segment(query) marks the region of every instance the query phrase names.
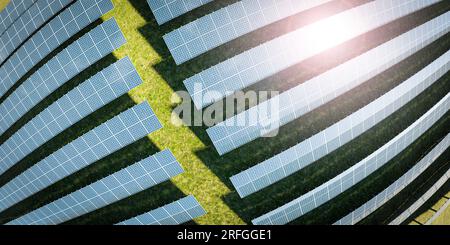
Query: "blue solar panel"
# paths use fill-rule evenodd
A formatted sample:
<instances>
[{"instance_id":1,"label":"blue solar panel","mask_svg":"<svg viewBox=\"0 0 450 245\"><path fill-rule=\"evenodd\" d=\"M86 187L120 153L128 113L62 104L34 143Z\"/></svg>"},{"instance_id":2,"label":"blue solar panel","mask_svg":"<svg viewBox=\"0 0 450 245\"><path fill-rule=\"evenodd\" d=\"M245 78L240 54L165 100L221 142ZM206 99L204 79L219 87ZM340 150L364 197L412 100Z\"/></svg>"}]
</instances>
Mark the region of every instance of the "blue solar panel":
<instances>
[{"instance_id":1,"label":"blue solar panel","mask_svg":"<svg viewBox=\"0 0 450 245\"><path fill-rule=\"evenodd\" d=\"M354 139L368 130L389 116L410 101L445 74L450 69L450 50L438 59L407 80L403 83L376 100L326 129L306 140L271 158L232 177L231 180L241 197L246 196L262 189L302 169Z\"/></svg>"},{"instance_id":2,"label":"blue solar panel","mask_svg":"<svg viewBox=\"0 0 450 245\"><path fill-rule=\"evenodd\" d=\"M135 217L121 222L116 225L177 225L182 224L193 219L201 216L205 214L206 212L192 195L166 205L157 209L153 210L149 212Z\"/></svg>"},{"instance_id":3,"label":"blue solar panel","mask_svg":"<svg viewBox=\"0 0 450 245\"><path fill-rule=\"evenodd\" d=\"M70 45L54 57L37 71L14 91L0 106L0 135L2 134L19 119L24 115L32 108L54 91L81 72L114 50L123 45L126 41L119 27L114 19L110 19L95 28Z\"/></svg>"},{"instance_id":4,"label":"blue solar panel","mask_svg":"<svg viewBox=\"0 0 450 245\"><path fill-rule=\"evenodd\" d=\"M256 83L319 53L397 19L437 2L439 0L426 0L422 1L406 0L376 0L317 22L284 35L235 56L185 80L184 83L197 108L200 109L220 100L233 93ZM345 29L343 22L354 22L354 18L359 20L349 31L343 32L339 35L330 32L331 37L326 37L320 31L327 27L339 24ZM329 39L333 42L319 43L317 38ZM214 92L215 96L207 96L209 92Z\"/></svg>"},{"instance_id":5,"label":"blue solar panel","mask_svg":"<svg viewBox=\"0 0 450 245\"><path fill-rule=\"evenodd\" d=\"M364 204L354 211L350 213L336 222L335 221L335 225L351 225L355 224L363 219L372 213L381 206L387 202L393 197L404 189L408 185L412 182L430 166L442 153L446 151L450 144L450 133L445 138L412 168L406 173L392 184L380 193Z\"/></svg>"},{"instance_id":6,"label":"blue solar panel","mask_svg":"<svg viewBox=\"0 0 450 245\"><path fill-rule=\"evenodd\" d=\"M90 131L50 155L19 175L15 178L0 188L0 212L23 200L28 197L87 166L136 141L144 137L148 134L162 127L148 103L144 102L131 108Z\"/></svg>"},{"instance_id":7,"label":"blue solar panel","mask_svg":"<svg viewBox=\"0 0 450 245\"><path fill-rule=\"evenodd\" d=\"M88 115L122 95L142 82L138 74L130 60L126 57L106 68L88 80L84 82L55 102L39 114L20 129L5 142L0 147L0 171L0 175L33 151L60 133Z\"/></svg>"},{"instance_id":8,"label":"blue solar panel","mask_svg":"<svg viewBox=\"0 0 450 245\"><path fill-rule=\"evenodd\" d=\"M392 225L399 225L405 221L406 219L412 215L430 199L439 189L441 189L444 185L450 178L450 169L448 169L444 175L423 195L413 204L395 219L389 224Z\"/></svg>"},{"instance_id":9,"label":"blue solar panel","mask_svg":"<svg viewBox=\"0 0 450 245\"><path fill-rule=\"evenodd\" d=\"M89 185L35 210L8 223L11 225L41 225L58 224L75 218L121 200L158 184L182 173L183 169L169 150L163 151L125 168Z\"/></svg>"},{"instance_id":10,"label":"blue solar panel","mask_svg":"<svg viewBox=\"0 0 450 245\"><path fill-rule=\"evenodd\" d=\"M26 40L32 33L38 29L47 21L63 8L74 0L39 0L19 17L20 18L6 30L4 34L0 36L0 64L4 62L8 56Z\"/></svg>"},{"instance_id":11,"label":"blue solar panel","mask_svg":"<svg viewBox=\"0 0 450 245\"><path fill-rule=\"evenodd\" d=\"M0 97L4 95L14 84L34 66L50 53L75 34L113 8L113 6L110 0L79 0L62 12L37 32L27 41L4 63L0 69Z\"/></svg>"},{"instance_id":12,"label":"blue solar panel","mask_svg":"<svg viewBox=\"0 0 450 245\"><path fill-rule=\"evenodd\" d=\"M214 0L146 0L151 9L157 21L160 25L171 20L188 12Z\"/></svg>"},{"instance_id":13,"label":"blue solar panel","mask_svg":"<svg viewBox=\"0 0 450 245\"><path fill-rule=\"evenodd\" d=\"M274 0L242 0L214 12L183 26L165 35L164 39L176 63L180 64L189 60L230 41L260 28L295 14L331 1L331 0L302 1L292 0L278 1Z\"/></svg>"},{"instance_id":14,"label":"blue solar panel","mask_svg":"<svg viewBox=\"0 0 450 245\"><path fill-rule=\"evenodd\" d=\"M7 28L16 21L16 19L36 2L36 0L11 0L5 8L0 13L0 35L2 35Z\"/></svg>"},{"instance_id":15,"label":"blue solar panel","mask_svg":"<svg viewBox=\"0 0 450 245\"><path fill-rule=\"evenodd\" d=\"M450 29L450 11L404 34L365 53L287 91L222 122L207 130L208 133L220 156L235 149L308 113L356 87L386 70L420 49L446 34ZM249 117L254 119L251 123L237 126L237 122L245 122ZM267 108L274 108L273 112Z\"/></svg>"},{"instance_id":16,"label":"blue solar panel","mask_svg":"<svg viewBox=\"0 0 450 245\"><path fill-rule=\"evenodd\" d=\"M262 225L274 224L279 225L288 223L329 201L358 183L384 165L401 152L422 135L426 131L433 126L433 124L446 114L450 107L450 92L444 98L420 118L405 130L376 151L358 163L339 175L300 197L276 209L253 220L253 224Z\"/></svg>"}]
</instances>

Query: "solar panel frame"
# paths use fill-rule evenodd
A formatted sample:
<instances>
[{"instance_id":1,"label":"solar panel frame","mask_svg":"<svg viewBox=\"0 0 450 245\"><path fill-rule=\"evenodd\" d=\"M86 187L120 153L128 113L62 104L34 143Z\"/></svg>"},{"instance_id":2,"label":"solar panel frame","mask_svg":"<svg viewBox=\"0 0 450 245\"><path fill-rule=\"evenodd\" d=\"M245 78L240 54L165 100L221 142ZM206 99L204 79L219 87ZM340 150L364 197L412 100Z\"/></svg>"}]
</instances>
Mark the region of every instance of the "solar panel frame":
<instances>
[{"instance_id":1,"label":"solar panel frame","mask_svg":"<svg viewBox=\"0 0 450 245\"><path fill-rule=\"evenodd\" d=\"M194 196L190 195L186 197L179 200L156 209L143 214L121 222L115 225L179 225L196 218L206 214L206 212L198 202Z\"/></svg>"},{"instance_id":2,"label":"solar panel frame","mask_svg":"<svg viewBox=\"0 0 450 245\"><path fill-rule=\"evenodd\" d=\"M24 12L37 1L35 0L11 0L5 8L0 13L0 35L2 35L6 29L8 29L9 26L15 22L17 18L19 18L22 14Z\"/></svg>"},{"instance_id":3,"label":"solar panel frame","mask_svg":"<svg viewBox=\"0 0 450 245\"><path fill-rule=\"evenodd\" d=\"M421 1L407 0L391 1L393 0L376 0L324 19L271 40L235 56L209 68L189 78L184 81L185 86L191 97L197 109L201 109L234 93L273 75L302 61L319 53L358 36L423 8L439 1L437 0L425 0ZM311 45L315 43L311 38L311 33L324 26L329 26L343 19L352 20L356 18L359 20L357 25L352 29L352 32L335 39L333 44L329 47L325 45L318 48L312 48ZM215 96L206 96L210 92L214 92Z\"/></svg>"},{"instance_id":4,"label":"solar panel frame","mask_svg":"<svg viewBox=\"0 0 450 245\"><path fill-rule=\"evenodd\" d=\"M32 108L57 89L81 72L124 44L126 40L114 18L111 18L93 29L75 41L51 59L31 76L0 104L0 135L4 133L9 128Z\"/></svg>"},{"instance_id":5,"label":"solar panel frame","mask_svg":"<svg viewBox=\"0 0 450 245\"><path fill-rule=\"evenodd\" d=\"M5 172L25 157L57 135L73 125L85 117L124 94L133 88L141 84L142 80L128 57L125 57L104 69L72 90L45 109L35 117L22 127L0 146L0 171L0 175Z\"/></svg>"},{"instance_id":6,"label":"solar panel frame","mask_svg":"<svg viewBox=\"0 0 450 245\"><path fill-rule=\"evenodd\" d=\"M158 24L161 25L167 22L192 10L202 6L214 0L146 0L152 12L153 13Z\"/></svg>"},{"instance_id":7,"label":"solar panel frame","mask_svg":"<svg viewBox=\"0 0 450 245\"><path fill-rule=\"evenodd\" d=\"M25 42L0 68L0 98L23 76L29 71L45 57L71 37L106 13L113 9L112 0L78 0L50 21Z\"/></svg>"},{"instance_id":8,"label":"solar panel frame","mask_svg":"<svg viewBox=\"0 0 450 245\"><path fill-rule=\"evenodd\" d=\"M23 172L0 188L0 212L25 199L47 187L68 176L103 158L161 128L161 125L148 102L144 102L123 112L81 136L65 146L53 153ZM109 131L109 134L100 134Z\"/></svg>"},{"instance_id":9,"label":"solar panel frame","mask_svg":"<svg viewBox=\"0 0 450 245\"><path fill-rule=\"evenodd\" d=\"M202 17L178 28L163 36L166 44L175 61L178 65L183 63L239 37L288 17L309 9L316 7L331 1L331 0L304 1L288 0L282 1L266 0L242 0L227 6Z\"/></svg>"},{"instance_id":10,"label":"solar panel frame","mask_svg":"<svg viewBox=\"0 0 450 245\"><path fill-rule=\"evenodd\" d=\"M112 174L52 202L7 223L7 225L54 225L65 222L111 204L154 186L182 173L183 169L169 150L164 150ZM67 204L72 198L78 201L73 205ZM77 206L82 209L76 213L71 211ZM113 182L112 186L107 186L105 183Z\"/></svg>"},{"instance_id":11,"label":"solar panel frame","mask_svg":"<svg viewBox=\"0 0 450 245\"><path fill-rule=\"evenodd\" d=\"M33 32L37 30L47 21L69 4L74 0L39 0L33 5L18 18L0 37L0 64L6 60L8 56L12 54L14 50L18 48Z\"/></svg>"},{"instance_id":12,"label":"solar panel frame","mask_svg":"<svg viewBox=\"0 0 450 245\"><path fill-rule=\"evenodd\" d=\"M276 225L281 225L290 222L321 205L331 200L335 197L330 195L325 202L319 202L314 198L314 194L322 188L329 188L332 183L342 184L342 188L339 194L347 190L361 181L362 180L354 180L354 174L356 169L364 165L366 169L364 176L364 178L370 175L376 170L388 163L393 157L404 150L437 122L440 118L446 114L450 107L450 92L427 112L406 129L394 138L380 148L358 163L325 183L294 200L251 221L256 225L265 225L269 224ZM301 203L309 198L314 199L314 205L311 205L307 210L301 210L305 207ZM374 169L368 170L369 159L374 157L377 157L376 166ZM284 215L287 217L285 221L275 223L275 220L271 217L276 217L276 215ZM389 149L394 153L390 156L387 156L387 152ZM291 210L289 214L285 211L289 209ZM344 184L347 180L349 184Z\"/></svg>"},{"instance_id":13,"label":"solar panel frame","mask_svg":"<svg viewBox=\"0 0 450 245\"><path fill-rule=\"evenodd\" d=\"M292 174L299 171L332 152L335 148L328 149L326 144L336 138L329 133L334 130L338 130L339 147L349 142L365 132L392 114L414 98L435 82L450 69L450 50L423 69L409 78L401 84L362 108L322 131L296 145L258 164L231 177L230 179L240 196L244 197L271 185ZM284 173L276 176L270 174L277 170L284 170ZM346 138L342 138L343 132L351 132L350 136ZM261 178L266 178L265 184L256 181ZM368 124L363 122L373 117L372 123ZM373 116L381 113L384 115L375 119ZM285 168L290 164L294 164L289 171ZM355 130L362 122L362 126L360 130ZM258 175L253 174L258 170L261 170ZM326 148L322 151L317 151L321 148ZM306 159L302 157L312 155Z\"/></svg>"},{"instance_id":14,"label":"solar panel frame","mask_svg":"<svg viewBox=\"0 0 450 245\"><path fill-rule=\"evenodd\" d=\"M392 221L388 224L391 225L399 225L401 224L420 208L423 204L429 200L429 198L435 194L450 178L450 169L448 169L444 175L423 195L414 203L402 213Z\"/></svg>"},{"instance_id":15,"label":"solar panel frame","mask_svg":"<svg viewBox=\"0 0 450 245\"><path fill-rule=\"evenodd\" d=\"M431 165L441 154L445 152L450 145L450 134L446 134L448 135L442 140L424 157L412 168L393 183L377 195L359 207L354 211L349 213L339 220L334 223L334 225L353 225L357 223L362 220L387 202L392 198L399 193L411 183Z\"/></svg>"}]
</instances>

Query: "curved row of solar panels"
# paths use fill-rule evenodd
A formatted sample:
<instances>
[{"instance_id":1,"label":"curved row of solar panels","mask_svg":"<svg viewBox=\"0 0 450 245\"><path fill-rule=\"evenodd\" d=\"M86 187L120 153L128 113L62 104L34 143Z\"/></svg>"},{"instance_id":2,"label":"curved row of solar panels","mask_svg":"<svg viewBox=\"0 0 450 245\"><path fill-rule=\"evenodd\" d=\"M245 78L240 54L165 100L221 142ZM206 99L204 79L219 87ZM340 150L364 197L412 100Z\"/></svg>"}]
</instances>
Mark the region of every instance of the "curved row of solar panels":
<instances>
[{"instance_id":1,"label":"curved row of solar panels","mask_svg":"<svg viewBox=\"0 0 450 245\"><path fill-rule=\"evenodd\" d=\"M52 94L78 75L124 44L126 40L114 18L106 21L89 30L85 34L73 41L75 35L113 8L111 0L44 0L30 1L12 0L0 14L1 28L0 41L0 89L2 100L0 107L0 135L4 135L19 120ZM0 212L5 211L41 191L154 132L162 126L148 103L144 102L132 107L80 136L9 180L0 189ZM13 131L0 146L0 176L51 140L80 121L118 98L143 82L130 59L126 57L113 63L69 91L26 122L18 129ZM157 185L183 172L183 168L168 149L155 154L84 187L12 220L7 224L60 224L94 211ZM181 224L205 214L203 209L192 195L127 221L120 224ZM34 72L14 89L16 83L35 67ZM69 42L54 57L47 57L67 41ZM37 67L41 63L46 63Z\"/></svg>"},{"instance_id":2,"label":"curved row of solar panels","mask_svg":"<svg viewBox=\"0 0 450 245\"><path fill-rule=\"evenodd\" d=\"M376 0L365 1L314 21L234 55L184 80L184 84L198 110L220 101L238 91L247 89L251 86L333 48L366 34L387 26L407 16L442 3L438 0ZM429 45L447 36L450 29L450 11L424 22L306 81L224 120L206 130L219 155L226 154L294 121L341 96L398 65ZM385 119L390 119L392 115L447 75L449 70L450 50L371 103L309 138L258 164L231 177L231 182L242 198L264 189L313 164L373 128ZM214 10L165 34L163 38L176 64L180 65L232 41L299 14L330 6L333 1L255 0L240 0ZM420 137L438 121L448 115L450 93L409 127L380 148L344 172L294 200L253 220L253 224L285 224L302 216L356 185L386 164ZM383 191L340 220L335 224L355 224L368 216L415 180L442 154L448 149L449 138L448 134L441 142L410 170ZM181 4L175 12L174 0L148 1L158 23L162 24L190 10ZM343 28L338 35L328 28ZM400 223L412 214L413 210L403 215ZM329 39L333 42L320 42L320 39Z\"/></svg>"}]
</instances>

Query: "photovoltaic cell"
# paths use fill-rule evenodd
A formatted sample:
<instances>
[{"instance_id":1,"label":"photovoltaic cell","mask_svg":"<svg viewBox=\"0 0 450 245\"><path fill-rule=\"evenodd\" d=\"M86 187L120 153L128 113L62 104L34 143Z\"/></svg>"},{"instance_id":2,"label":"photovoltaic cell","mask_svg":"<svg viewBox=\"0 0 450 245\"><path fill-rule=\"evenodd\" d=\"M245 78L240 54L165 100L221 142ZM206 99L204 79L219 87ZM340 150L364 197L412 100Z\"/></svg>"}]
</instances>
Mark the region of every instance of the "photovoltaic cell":
<instances>
[{"instance_id":1,"label":"photovoltaic cell","mask_svg":"<svg viewBox=\"0 0 450 245\"><path fill-rule=\"evenodd\" d=\"M0 188L0 212L66 177L128 145L144 137L148 134L162 127L148 103L144 102L131 108L90 131L58 150L22 173Z\"/></svg>"},{"instance_id":2,"label":"photovoltaic cell","mask_svg":"<svg viewBox=\"0 0 450 245\"><path fill-rule=\"evenodd\" d=\"M246 34L265 26L295 14L331 1L331 0L302 1L292 0L242 0L209 14L179 28L165 35L164 39L176 63L181 64L210 50L221 45Z\"/></svg>"},{"instance_id":3,"label":"photovoltaic cell","mask_svg":"<svg viewBox=\"0 0 450 245\"><path fill-rule=\"evenodd\" d=\"M388 117L414 98L430 86L448 71L450 67L450 50L439 58L401 84L374 101L331 126L306 140L271 158L234 176L231 177L231 181L241 197L247 196L268 186L300 170L325 156L354 139Z\"/></svg>"},{"instance_id":4,"label":"photovoltaic cell","mask_svg":"<svg viewBox=\"0 0 450 245\"><path fill-rule=\"evenodd\" d=\"M74 0L39 0L33 5L16 20L0 37L0 64L4 62L7 58L17 48L35 31L38 29L47 21L66 6Z\"/></svg>"},{"instance_id":5,"label":"photovoltaic cell","mask_svg":"<svg viewBox=\"0 0 450 245\"><path fill-rule=\"evenodd\" d=\"M16 19L36 2L36 0L11 0L5 8L0 13L0 35L3 34L6 29L12 24L16 21Z\"/></svg>"},{"instance_id":6,"label":"photovoltaic cell","mask_svg":"<svg viewBox=\"0 0 450 245\"><path fill-rule=\"evenodd\" d=\"M446 114L450 106L450 92L431 109L405 130L398 135L393 139L361 161L344 172L302 196L276 209L253 220L253 224L260 225L276 224L277 225L285 224L296 219L327 202L355 185L380 168L405 149L418 138L443 116Z\"/></svg>"},{"instance_id":7,"label":"photovoltaic cell","mask_svg":"<svg viewBox=\"0 0 450 245\"><path fill-rule=\"evenodd\" d=\"M82 71L124 44L126 41L119 27L113 18L96 27L63 50L44 65L14 91L0 106L0 135L3 133L32 108L57 89Z\"/></svg>"},{"instance_id":8,"label":"photovoltaic cell","mask_svg":"<svg viewBox=\"0 0 450 245\"><path fill-rule=\"evenodd\" d=\"M407 186L411 183L431 165L440 155L446 151L450 144L450 134L449 134L435 147L410 170L388 187L376 196L361 206L357 209L345 216L336 222L335 225L353 225L357 223L362 220L387 202L393 197L403 190Z\"/></svg>"},{"instance_id":9,"label":"photovoltaic cell","mask_svg":"<svg viewBox=\"0 0 450 245\"><path fill-rule=\"evenodd\" d=\"M4 95L14 84L34 66L64 42L104 14L111 10L113 6L110 0L78 0L44 26L22 45L0 68L0 97Z\"/></svg>"},{"instance_id":10,"label":"photovoltaic cell","mask_svg":"<svg viewBox=\"0 0 450 245\"><path fill-rule=\"evenodd\" d=\"M319 53L397 19L437 2L437 0L426 0L422 1L408 0L376 0L309 25L274 39L231 58L199 73L185 80L184 84L198 110L201 109L223 98L266 78ZM329 30L331 27L347 29L338 35ZM331 40L330 42L317 42L322 39ZM208 94L214 91L214 96ZM326 34L334 36L327 37ZM353 21L358 18L358 22Z\"/></svg>"},{"instance_id":11,"label":"photovoltaic cell","mask_svg":"<svg viewBox=\"0 0 450 245\"><path fill-rule=\"evenodd\" d=\"M105 105L124 94L131 89L141 84L141 80L131 61L126 57L109 66L75 88L55 102L39 114L20 129L5 142L0 147L0 175L2 174L26 156L51 139L88 115Z\"/></svg>"},{"instance_id":12,"label":"photovoltaic cell","mask_svg":"<svg viewBox=\"0 0 450 245\"><path fill-rule=\"evenodd\" d=\"M450 11L404 34L326 72L287 91L224 121L207 130L208 134L220 155L227 153L280 127L308 113L369 80L447 33L450 29ZM236 122L243 122L252 117L251 122L239 124ZM274 108L273 112L268 108Z\"/></svg>"},{"instance_id":13,"label":"photovoltaic cell","mask_svg":"<svg viewBox=\"0 0 450 245\"><path fill-rule=\"evenodd\" d=\"M214 0L147 0L147 4L148 3L155 17L158 24L160 25L173 19L201 6L213 1Z\"/></svg>"},{"instance_id":14,"label":"photovoltaic cell","mask_svg":"<svg viewBox=\"0 0 450 245\"><path fill-rule=\"evenodd\" d=\"M89 185L33 211L8 223L8 225L53 225L65 222L111 204L149 188L169 179L183 172L182 168L173 155L168 149L163 151L125 168Z\"/></svg>"},{"instance_id":15,"label":"photovoltaic cell","mask_svg":"<svg viewBox=\"0 0 450 245\"><path fill-rule=\"evenodd\" d=\"M207 213L205 211L201 206L194 197L191 195L174 202L166 205L157 209L153 210L149 212L121 222L116 225L177 225L182 224L193 219L201 216Z\"/></svg>"},{"instance_id":16,"label":"photovoltaic cell","mask_svg":"<svg viewBox=\"0 0 450 245\"><path fill-rule=\"evenodd\" d=\"M423 205L450 179L450 169L448 169L444 175L422 196L414 203L407 209L395 219L389 224L391 225L399 225L402 223L409 217L414 213Z\"/></svg>"}]
</instances>

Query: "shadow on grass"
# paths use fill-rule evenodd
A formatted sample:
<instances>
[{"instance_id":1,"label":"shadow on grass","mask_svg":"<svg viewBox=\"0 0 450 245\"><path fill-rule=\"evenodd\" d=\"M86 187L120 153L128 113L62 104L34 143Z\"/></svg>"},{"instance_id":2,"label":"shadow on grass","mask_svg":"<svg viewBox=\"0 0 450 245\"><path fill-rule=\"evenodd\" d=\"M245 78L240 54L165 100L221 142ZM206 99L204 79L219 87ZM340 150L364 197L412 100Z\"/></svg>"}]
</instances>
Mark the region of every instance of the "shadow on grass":
<instances>
[{"instance_id":1,"label":"shadow on grass","mask_svg":"<svg viewBox=\"0 0 450 245\"><path fill-rule=\"evenodd\" d=\"M276 138L260 138L223 156L217 154L206 132L206 127L189 127L207 147L196 153L203 163L211 169L230 189L235 190L228 178L286 149L324 129L374 100L393 88L438 57L450 47L449 34L405 61L327 104L282 127ZM223 198L227 205L246 222L295 198L350 167L381 146L412 123L430 108L450 90L448 79L438 82L415 100L386 120L348 144L303 170L262 191L242 199L234 191ZM224 45L179 66L175 64L161 36L177 27L197 18L200 12L209 13L210 9L206 7L166 25L158 26L145 2L134 0L129 0L146 20L147 24L138 30L164 60L154 67L174 91L184 90L183 80L217 63L281 34L295 29L312 21L310 17L320 12L316 9L302 13L286 20L281 21ZM246 89L260 91L284 91L381 44L449 10L450 4L441 2L350 41L338 47L300 63L274 76L264 80ZM331 222L344 212L337 210L340 204L349 209L362 201L356 201L349 206L344 199L334 206L328 220L325 216L313 217L319 212L311 212L307 219L302 219L299 223L318 222L322 223ZM354 5L357 1L342 1L351 5L337 5L337 0L324 7L330 11L339 11ZM386 186L390 179L384 178L384 183L368 189L373 193ZM411 161L395 172L398 176L416 161ZM396 166L401 163L394 162L389 166ZM243 111L248 105L244 108L238 108L237 112Z\"/></svg>"}]
</instances>

